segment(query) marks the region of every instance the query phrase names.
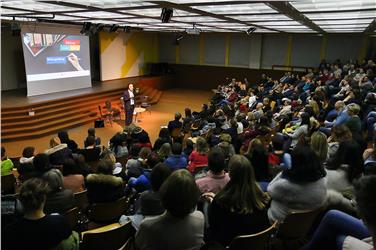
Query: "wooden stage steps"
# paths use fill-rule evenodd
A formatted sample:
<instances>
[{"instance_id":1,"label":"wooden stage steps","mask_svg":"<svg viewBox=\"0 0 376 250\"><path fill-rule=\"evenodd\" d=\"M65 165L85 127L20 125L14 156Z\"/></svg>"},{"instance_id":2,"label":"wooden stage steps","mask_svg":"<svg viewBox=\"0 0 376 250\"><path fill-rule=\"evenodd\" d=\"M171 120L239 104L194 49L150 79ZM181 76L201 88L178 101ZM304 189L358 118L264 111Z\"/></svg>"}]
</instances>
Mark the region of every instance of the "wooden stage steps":
<instances>
[{"instance_id":1,"label":"wooden stage steps","mask_svg":"<svg viewBox=\"0 0 376 250\"><path fill-rule=\"evenodd\" d=\"M98 105L102 107L105 114L105 102L110 100L113 108L117 108L123 112L122 105L120 99L125 89L124 87L114 88L114 89L80 95L35 103L16 107L5 107L1 109L1 141L14 141L26 139L35 138L49 134L53 134L61 130L75 127L92 122L100 117ZM141 103L141 96L148 96L150 105L156 104L163 93L154 86L141 81L133 85L141 90L138 96L136 94L136 104ZM36 115L29 116L29 112L32 108Z\"/></svg>"}]
</instances>

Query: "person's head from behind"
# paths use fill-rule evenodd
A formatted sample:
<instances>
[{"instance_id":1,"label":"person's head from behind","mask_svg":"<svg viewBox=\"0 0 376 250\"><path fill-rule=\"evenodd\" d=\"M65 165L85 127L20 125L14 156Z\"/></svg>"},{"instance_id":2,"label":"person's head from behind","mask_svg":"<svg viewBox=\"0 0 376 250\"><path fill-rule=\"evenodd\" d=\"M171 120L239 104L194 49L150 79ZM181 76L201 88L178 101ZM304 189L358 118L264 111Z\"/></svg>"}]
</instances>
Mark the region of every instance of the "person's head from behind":
<instances>
[{"instance_id":1,"label":"person's head from behind","mask_svg":"<svg viewBox=\"0 0 376 250\"><path fill-rule=\"evenodd\" d=\"M349 128L345 125L337 125L339 126L334 126L331 131L331 135L334 141L338 142L347 141L352 139L352 134Z\"/></svg>"},{"instance_id":2,"label":"person's head from behind","mask_svg":"<svg viewBox=\"0 0 376 250\"><path fill-rule=\"evenodd\" d=\"M100 155L100 159L105 160L111 161L114 165L116 162L116 157L114 153L110 150L108 149L104 149L102 153Z\"/></svg>"},{"instance_id":3,"label":"person's head from behind","mask_svg":"<svg viewBox=\"0 0 376 250\"><path fill-rule=\"evenodd\" d=\"M66 158L63 165L63 175L66 176L76 174L79 172L78 166L75 160L74 160L70 158Z\"/></svg>"},{"instance_id":4,"label":"person's head from behind","mask_svg":"<svg viewBox=\"0 0 376 250\"><path fill-rule=\"evenodd\" d=\"M87 132L88 132L88 136L94 136L95 138L95 128L91 127L92 128L89 128Z\"/></svg>"},{"instance_id":5,"label":"person's head from behind","mask_svg":"<svg viewBox=\"0 0 376 250\"><path fill-rule=\"evenodd\" d=\"M54 137L50 139L50 147L52 148L61 144L61 139L60 141L59 137Z\"/></svg>"},{"instance_id":6,"label":"person's head from behind","mask_svg":"<svg viewBox=\"0 0 376 250\"><path fill-rule=\"evenodd\" d=\"M194 148L194 144L192 140L188 139L186 142L186 148L193 149Z\"/></svg>"},{"instance_id":7,"label":"person's head from behind","mask_svg":"<svg viewBox=\"0 0 376 250\"><path fill-rule=\"evenodd\" d=\"M357 205L358 212L360 216L370 231L374 238L376 235L376 215L375 211L376 207L375 193L376 187L376 175L371 175L362 177L357 181L355 183L355 194Z\"/></svg>"},{"instance_id":8,"label":"person's head from behind","mask_svg":"<svg viewBox=\"0 0 376 250\"><path fill-rule=\"evenodd\" d=\"M158 192L160 188L166 179L171 175L172 171L169 167L162 163L158 163L152 170L150 174L150 179L151 187L154 192Z\"/></svg>"},{"instance_id":9,"label":"person's head from behind","mask_svg":"<svg viewBox=\"0 0 376 250\"><path fill-rule=\"evenodd\" d=\"M310 125L310 117L308 113L307 112L303 112L300 116L301 120L301 125L308 125L309 128Z\"/></svg>"},{"instance_id":10,"label":"person's head from behind","mask_svg":"<svg viewBox=\"0 0 376 250\"><path fill-rule=\"evenodd\" d=\"M98 164L97 169L98 174L111 175L112 175L113 171L113 169L114 165L113 165L112 161L106 160L100 160Z\"/></svg>"},{"instance_id":11,"label":"person's head from behind","mask_svg":"<svg viewBox=\"0 0 376 250\"><path fill-rule=\"evenodd\" d=\"M147 159L147 164L150 169L153 169L159 162L160 164L160 159L157 153L155 152L151 152Z\"/></svg>"},{"instance_id":12,"label":"person's head from behind","mask_svg":"<svg viewBox=\"0 0 376 250\"><path fill-rule=\"evenodd\" d=\"M159 133L159 137L162 138L170 138L170 134L168 128L161 128Z\"/></svg>"},{"instance_id":13,"label":"person's head from behind","mask_svg":"<svg viewBox=\"0 0 376 250\"><path fill-rule=\"evenodd\" d=\"M281 133L277 133L273 136L272 141L272 146L274 151L282 151L283 149L284 143L284 139L282 134Z\"/></svg>"},{"instance_id":14,"label":"person's head from behind","mask_svg":"<svg viewBox=\"0 0 376 250\"><path fill-rule=\"evenodd\" d=\"M319 160L317 155L311 148L306 146L300 147L295 147L291 155L292 161L290 169L283 171L283 175L287 177L291 182L300 183L314 182L326 176L326 172Z\"/></svg>"},{"instance_id":15,"label":"person's head from behind","mask_svg":"<svg viewBox=\"0 0 376 250\"><path fill-rule=\"evenodd\" d=\"M181 169L176 171L169 176L162 185L160 189L160 194L163 207L167 210L170 215L177 217L184 217L191 213L195 208L197 204L199 197L200 193L198 188L192 175L185 169Z\"/></svg>"},{"instance_id":16,"label":"person's head from behind","mask_svg":"<svg viewBox=\"0 0 376 250\"><path fill-rule=\"evenodd\" d=\"M349 141L344 141L340 143L338 149L328 167L330 169L346 169L348 179L350 183L355 179L360 177L364 171L364 167L362 153L361 149L359 145L356 141L351 140Z\"/></svg>"},{"instance_id":17,"label":"person's head from behind","mask_svg":"<svg viewBox=\"0 0 376 250\"><path fill-rule=\"evenodd\" d=\"M24 148L22 154L22 156L26 158L30 158L34 156L35 152L35 148L31 146L28 146Z\"/></svg>"},{"instance_id":18,"label":"person's head from behind","mask_svg":"<svg viewBox=\"0 0 376 250\"><path fill-rule=\"evenodd\" d=\"M158 152L159 155L162 156L166 157L170 155L171 155L172 152L170 143L164 143L161 147Z\"/></svg>"},{"instance_id":19,"label":"person's head from behind","mask_svg":"<svg viewBox=\"0 0 376 250\"><path fill-rule=\"evenodd\" d=\"M359 105L355 103L350 103L352 104L347 105L348 113L350 116L354 116L358 115L360 111L360 107Z\"/></svg>"},{"instance_id":20,"label":"person's head from behind","mask_svg":"<svg viewBox=\"0 0 376 250\"><path fill-rule=\"evenodd\" d=\"M61 191L63 188L63 176L61 172L59 170L55 169L51 169L43 174L42 178L49 183L48 184L51 193L55 193Z\"/></svg>"},{"instance_id":21,"label":"person's head from behind","mask_svg":"<svg viewBox=\"0 0 376 250\"><path fill-rule=\"evenodd\" d=\"M181 155L182 151L182 145L179 143L175 143L177 142L173 143L171 148L173 156L174 155Z\"/></svg>"},{"instance_id":22,"label":"person's head from behind","mask_svg":"<svg viewBox=\"0 0 376 250\"><path fill-rule=\"evenodd\" d=\"M206 141L203 137L198 137L196 143L196 151L201 154L206 154L208 151L208 145Z\"/></svg>"},{"instance_id":23,"label":"person's head from behind","mask_svg":"<svg viewBox=\"0 0 376 250\"><path fill-rule=\"evenodd\" d=\"M218 200L218 202L226 207L230 210L245 214L252 213L256 209L261 209L265 208L264 202L266 197L256 183L254 171L252 166L249 160L245 156L241 155L235 155L230 158L229 164L229 170L230 180L224 188L223 190L218 193L216 197Z\"/></svg>"},{"instance_id":24,"label":"person's head from behind","mask_svg":"<svg viewBox=\"0 0 376 250\"><path fill-rule=\"evenodd\" d=\"M95 145L95 137L90 135L86 138L86 143L87 147L94 147Z\"/></svg>"},{"instance_id":25,"label":"person's head from behind","mask_svg":"<svg viewBox=\"0 0 376 250\"><path fill-rule=\"evenodd\" d=\"M321 163L325 162L327 158L328 149L327 136L323 133L319 131L317 131L312 134L311 139L310 147L317 155L318 156Z\"/></svg>"},{"instance_id":26,"label":"person's head from behind","mask_svg":"<svg viewBox=\"0 0 376 250\"><path fill-rule=\"evenodd\" d=\"M31 178L23 183L20 189L19 198L20 202L21 200L22 205L25 215L41 210L43 211L44 206L46 199L46 197L49 192L49 187L48 182L40 178Z\"/></svg>"},{"instance_id":27,"label":"person's head from behind","mask_svg":"<svg viewBox=\"0 0 376 250\"><path fill-rule=\"evenodd\" d=\"M334 106L336 111L338 112L342 111L345 107L345 103L342 101L336 101Z\"/></svg>"},{"instance_id":28,"label":"person's head from behind","mask_svg":"<svg viewBox=\"0 0 376 250\"><path fill-rule=\"evenodd\" d=\"M151 149L148 147L142 147L139 153L139 157L142 159L147 159L151 153Z\"/></svg>"},{"instance_id":29,"label":"person's head from behind","mask_svg":"<svg viewBox=\"0 0 376 250\"><path fill-rule=\"evenodd\" d=\"M189 108L185 108L185 117L191 117L192 115L191 109Z\"/></svg>"},{"instance_id":30,"label":"person's head from behind","mask_svg":"<svg viewBox=\"0 0 376 250\"><path fill-rule=\"evenodd\" d=\"M51 168L50 164L49 157L47 154L41 153L39 154L37 154L33 159L33 164L36 171L40 173L43 173L47 171Z\"/></svg>"},{"instance_id":31,"label":"person's head from behind","mask_svg":"<svg viewBox=\"0 0 376 250\"><path fill-rule=\"evenodd\" d=\"M215 174L219 174L224 170L226 166L226 161L225 163L226 158L224 153L222 149L219 147L214 147L209 151L208 156L208 166L209 170Z\"/></svg>"},{"instance_id":32,"label":"person's head from behind","mask_svg":"<svg viewBox=\"0 0 376 250\"><path fill-rule=\"evenodd\" d=\"M69 140L69 136L67 132L68 131L59 131L58 134L58 136L61 142L63 143L67 143Z\"/></svg>"},{"instance_id":33,"label":"person's head from behind","mask_svg":"<svg viewBox=\"0 0 376 250\"><path fill-rule=\"evenodd\" d=\"M137 144L133 144L131 147L130 152L131 157L134 158L138 158L140 151L141 151L141 147L138 145Z\"/></svg>"},{"instance_id":34,"label":"person's head from behind","mask_svg":"<svg viewBox=\"0 0 376 250\"><path fill-rule=\"evenodd\" d=\"M181 119L182 115L178 112L176 112L174 117L176 121L179 121Z\"/></svg>"}]
</instances>

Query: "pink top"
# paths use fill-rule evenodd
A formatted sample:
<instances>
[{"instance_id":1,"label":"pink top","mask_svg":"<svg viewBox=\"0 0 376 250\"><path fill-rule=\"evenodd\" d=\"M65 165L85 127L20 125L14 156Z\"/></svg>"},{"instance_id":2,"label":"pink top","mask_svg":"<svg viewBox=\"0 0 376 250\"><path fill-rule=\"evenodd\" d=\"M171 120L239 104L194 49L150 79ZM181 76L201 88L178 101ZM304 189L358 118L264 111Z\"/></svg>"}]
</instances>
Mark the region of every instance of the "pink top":
<instances>
[{"instance_id":1,"label":"pink top","mask_svg":"<svg viewBox=\"0 0 376 250\"><path fill-rule=\"evenodd\" d=\"M208 155L206 154L201 154L196 151L197 150L193 150L189 157L189 161L188 170L192 173L194 173L196 167L201 166L207 166L208 164Z\"/></svg>"},{"instance_id":2,"label":"pink top","mask_svg":"<svg viewBox=\"0 0 376 250\"><path fill-rule=\"evenodd\" d=\"M228 174L228 173L221 174L219 175L215 175L210 171L209 171L206 177L201 178L196 180L196 183L201 193L212 192L216 194L225 187L225 185L229 182L230 178Z\"/></svg>"}]
</instances>

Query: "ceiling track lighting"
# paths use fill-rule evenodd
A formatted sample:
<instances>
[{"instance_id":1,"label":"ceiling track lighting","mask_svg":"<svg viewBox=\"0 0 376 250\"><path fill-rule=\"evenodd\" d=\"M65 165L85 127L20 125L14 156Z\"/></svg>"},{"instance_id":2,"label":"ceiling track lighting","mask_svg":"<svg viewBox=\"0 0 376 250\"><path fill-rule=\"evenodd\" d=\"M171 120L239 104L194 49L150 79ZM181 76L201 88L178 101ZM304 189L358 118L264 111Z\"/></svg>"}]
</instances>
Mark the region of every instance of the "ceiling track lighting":
<instances>
[{"instance_id":1,"label":"ceiling track lighting","mask_svg":"<svg viewBox=\"0 0 376 250\"><path fill-rule=\"evenodd\" d=\"M253 33L256 29L255 27L252 27L250 28L246 31L247 36L248 35L249 35Z\"/></svg>"},{"instance_id":2,"label":"ceiling track lighting","mask_svg":"<svg viewBox=\"0 0 376 250\"><path fill-rule=\"evenodd\" d=\"M161 15L161 19L162 23L169 23L171 19L171 18L173 15L173 10L172 8L168 8L164 7L163 9L162 7Z\"/></svg>"}]
</instances>

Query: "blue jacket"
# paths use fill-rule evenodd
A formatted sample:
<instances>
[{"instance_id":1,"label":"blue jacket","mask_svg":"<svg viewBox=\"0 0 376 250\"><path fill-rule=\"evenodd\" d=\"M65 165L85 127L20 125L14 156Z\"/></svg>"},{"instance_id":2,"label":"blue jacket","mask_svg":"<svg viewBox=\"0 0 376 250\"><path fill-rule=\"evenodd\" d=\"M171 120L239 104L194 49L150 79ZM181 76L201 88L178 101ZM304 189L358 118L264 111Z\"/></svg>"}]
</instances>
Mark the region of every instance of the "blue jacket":
<instances>
[{"instance_id":1,"label":"blue jacket","mask_svg":"<svg viewBox=\"0 0 376 250\"><path fill-rule=\"evenodd\" d=\"M166 159L164 163L174 171L179 169L186 168L187 166L187 158L182 155L171 155Z\"/></svg>"}]
</instances>

